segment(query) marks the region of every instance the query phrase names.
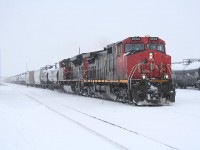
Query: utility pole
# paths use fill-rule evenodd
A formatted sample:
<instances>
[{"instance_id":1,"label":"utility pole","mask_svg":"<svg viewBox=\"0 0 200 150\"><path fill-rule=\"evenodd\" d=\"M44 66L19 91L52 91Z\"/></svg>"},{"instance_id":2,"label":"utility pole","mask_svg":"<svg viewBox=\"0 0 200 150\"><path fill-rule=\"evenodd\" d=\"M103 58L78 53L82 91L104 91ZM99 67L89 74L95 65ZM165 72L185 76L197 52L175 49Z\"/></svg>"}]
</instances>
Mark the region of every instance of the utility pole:
<instances>
[{"instance_id":1,"label":"utility pole","mask_svg":"<svg viewBox=\"0 0 200 150\"><path fill-rule=\"evenodd\" d=\"M28 70L27 61L26 64L26 73Z\"/></svg>"},{"instance_id":2,"label":"utility pole","mask_svg":"<svg viewBox=\"0 0 200 150\"><path fill-rule=\"evenodd\" d=\"M79 56L80 54L80 46L79 48Z\"/></svg>"}]
</instances>

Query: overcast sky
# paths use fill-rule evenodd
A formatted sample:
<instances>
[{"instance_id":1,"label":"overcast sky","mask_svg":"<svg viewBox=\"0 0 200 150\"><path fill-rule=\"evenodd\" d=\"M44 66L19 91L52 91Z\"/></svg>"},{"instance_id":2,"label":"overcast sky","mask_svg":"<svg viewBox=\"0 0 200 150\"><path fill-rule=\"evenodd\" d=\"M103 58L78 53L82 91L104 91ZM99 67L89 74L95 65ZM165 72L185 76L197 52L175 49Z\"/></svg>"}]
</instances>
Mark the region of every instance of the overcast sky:
<instances>
[{"instance_id":1,"label":"overcast sky","mask_svg":"<svg viewBox=\"0 0 200 150\"><path fill-rule=\"evenodd\" d=\"M159 37L166 41L167 53L172 56L172 61L180 61L185 58L200 58L200 9L200 0L111 0L52 0L0 0L0 35L1 65L1 76L11 76L26 71L26 63L29 70L35 70L48 64L53 64L63 59L72 57L78 53L79 45L82 53L85 52L100 50L108 44L119 41L132 36L143 36L147 35Z\"/></svg>"}]
</instances>

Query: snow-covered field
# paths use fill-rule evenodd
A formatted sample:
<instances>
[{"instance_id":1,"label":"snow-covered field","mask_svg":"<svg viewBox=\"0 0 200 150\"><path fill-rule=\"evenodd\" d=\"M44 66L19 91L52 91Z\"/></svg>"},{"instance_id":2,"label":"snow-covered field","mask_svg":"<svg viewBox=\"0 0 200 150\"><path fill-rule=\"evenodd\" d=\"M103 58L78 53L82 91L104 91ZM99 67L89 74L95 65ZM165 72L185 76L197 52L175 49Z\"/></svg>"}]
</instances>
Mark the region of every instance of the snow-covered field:
<instances>
[{"instance_id":1,"label":"snow-covered field","mask_svg":"<svg viewBox=\"0 0 200 150\"><path fill-rule=\"evenodd\" d=\"M176 103L169 106L147 107L140 107L98 99L66 94L48 90L11 84L0 85L0 150L76 150L85 149L100 150L107 149L111 150L115 149L154 150L176 149L185 150L200 150L200 91L193 89L177 89Z\"/></svg>"}]
</instances>

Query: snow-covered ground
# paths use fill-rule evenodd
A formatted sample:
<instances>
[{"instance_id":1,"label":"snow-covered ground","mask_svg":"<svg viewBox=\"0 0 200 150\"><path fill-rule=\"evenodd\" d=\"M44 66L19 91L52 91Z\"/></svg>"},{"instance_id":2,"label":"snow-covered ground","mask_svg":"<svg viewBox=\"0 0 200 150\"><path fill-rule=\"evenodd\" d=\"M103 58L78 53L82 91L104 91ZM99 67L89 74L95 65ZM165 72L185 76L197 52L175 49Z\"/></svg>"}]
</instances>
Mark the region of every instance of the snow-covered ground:
<instances>
[{"instance_id":1,"label":"snow-covered ground","mask_svg":"<svg viewBox=\"0 0 200 150\"><path fill-rule=\"evenodd\" d=\"M74 150L87 149L98 150L107 149L111 150L116 149L131 149L138 150L142 149L155 150L175 149L186 150L200 150L200 145L199 141L200 137L200 91L193 89L177 89L176 103L169 106L147 107L140 107L114 102L98 99L78 96L42 89L11 84L0 85L0 150Z\"/></svg>"}]
</instances>

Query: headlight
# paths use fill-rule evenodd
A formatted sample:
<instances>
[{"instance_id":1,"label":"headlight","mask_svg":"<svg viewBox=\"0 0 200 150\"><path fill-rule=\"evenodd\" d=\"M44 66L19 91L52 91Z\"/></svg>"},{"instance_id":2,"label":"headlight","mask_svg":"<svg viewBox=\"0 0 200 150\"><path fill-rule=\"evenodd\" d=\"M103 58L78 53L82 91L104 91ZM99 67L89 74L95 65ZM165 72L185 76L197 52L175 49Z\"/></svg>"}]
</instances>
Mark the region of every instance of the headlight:
<instances>
[{"instance_id":1,"label":"headlight","mask_svg":"<svg viewBox=\"0 0 200 150\"><path fill-rule=\"evenodd\" d=\"M142 79L146 79L146 75L143 74L142 77Z\"/></svg>"},{"instance_id":2,"label":"headlight","mask_svg":"<svg viewBox=\"0 0 200 150\"><path fill-rule=\"evenodd\" d=\"M169 77L166 73L164 76L164 79L169 79Z\"/></svg>"},{"instance_id":3,"label":"headlight","mask_svg":"<svg viewBox=\"0 0 200 150\"><path fill-rule=\"evenodd\" d=\"M153 59L153 53L149 53L149 59Z\"/></svg>"}]
</instances>

